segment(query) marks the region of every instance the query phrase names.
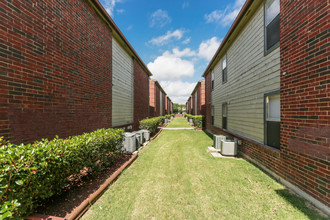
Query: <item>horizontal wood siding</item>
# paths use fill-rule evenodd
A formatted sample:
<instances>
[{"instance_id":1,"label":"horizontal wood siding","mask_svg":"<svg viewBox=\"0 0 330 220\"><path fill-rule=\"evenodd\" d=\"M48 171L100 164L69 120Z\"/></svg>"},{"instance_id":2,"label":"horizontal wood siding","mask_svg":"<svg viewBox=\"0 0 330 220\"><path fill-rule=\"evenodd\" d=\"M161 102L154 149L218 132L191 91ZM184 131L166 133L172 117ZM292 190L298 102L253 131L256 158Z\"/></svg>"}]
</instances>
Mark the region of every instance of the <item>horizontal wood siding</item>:
<instances>
[{"instance_id":1,"label":"horizontal wood siding","mask_svg":"<svg viewBox=\"0 0 330 220\"><path fill-rule=\"evenodd\" d=\"M263 6L261 6L242 31L227 51L227 82L222 84L222 58L217 64L214 69L215 77L215 87L212 93L212 105L214 105L215 117L215 126L222 128L222 103L228 102L228 111L227 126L228 130L242 135L263 143L264 141L264 93L280 89L280 52L279 47L267 55L264 55L264 14Z\"/></svg>"},{"instance_id":2,"label":"horizontal wood siding","mask_svg":"<svg viewBox=\"0 0 330 220\"><path fill-rule=\"evenodd\" d=\"M133 60L131 56L121 47L117 41L113 38L112 56L113 74L113 80L112 93L113 91L112 100L112 126L116 126L120 125L133 123L133 70Z\"/></svg>"}]
</instances>

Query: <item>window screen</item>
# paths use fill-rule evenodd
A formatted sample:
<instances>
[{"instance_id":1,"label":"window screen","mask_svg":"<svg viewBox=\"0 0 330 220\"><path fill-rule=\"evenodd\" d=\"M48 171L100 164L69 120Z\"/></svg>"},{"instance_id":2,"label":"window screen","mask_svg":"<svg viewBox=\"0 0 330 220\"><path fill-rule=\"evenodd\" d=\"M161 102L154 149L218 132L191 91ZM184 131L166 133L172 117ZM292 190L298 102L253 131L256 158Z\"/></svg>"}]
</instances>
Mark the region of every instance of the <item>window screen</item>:
<instances>
[{"instance_id":1,"label":"window screen","mask_svg":"<svg viewBox=\"0 0 330 220\"><path fill-rule=\"evenodd\" d=\"M223 129L227 129L227 120L228 108L227 103L223 103L222 106L222 127Z\"/></svg>"},{"instance_id":2,"label":"window screen","mask_svg":"<svg viewBox=\"0 0 330 220\"><path fill-rule=\"evenodd\" d=\"M267 52L273 48L279 43L280 39L280 0L266 0L265 5L265 27L266 43L265 41L266 48L266 52Z\"/></svg>"},{"instance_id":3,"label":"window screen","mask_svg":"<svg viewBox=\"0 0 330 220\"><path fill-rule=\"evenodd\" d=\"M227 82L227 70L226 59L226 55L225 55L222 61L222 81L223 83Z\"/></svg>"},{"instance_id":4,"label":"window screen","mask_svg":"<svg viewBox=\"0 0 330 220\"><path fill-rule=\"evenodd\" d=\"M213 91L214 87L214 73L212 70L211 75L211 88Z\"/></svg>"},{"instance_id":5,"label":"window screen","mask_svg":"<svg viewBox=\"0 0 330 220\"><path fill-rule=\"evenodd\" d=\"M214 125L214 106L211 106L211 124Z\"/></svg>"},{"instance_id":6,"label":"window screen","mask_svg":"<svg viewBox=\"0 0 330 220\"><path fill-rule=\"evenodd\" d=\"M270 121L280 121L280 95L278 94L275 95L267 96L267 120Z\"/></svg>"}]
</instances>

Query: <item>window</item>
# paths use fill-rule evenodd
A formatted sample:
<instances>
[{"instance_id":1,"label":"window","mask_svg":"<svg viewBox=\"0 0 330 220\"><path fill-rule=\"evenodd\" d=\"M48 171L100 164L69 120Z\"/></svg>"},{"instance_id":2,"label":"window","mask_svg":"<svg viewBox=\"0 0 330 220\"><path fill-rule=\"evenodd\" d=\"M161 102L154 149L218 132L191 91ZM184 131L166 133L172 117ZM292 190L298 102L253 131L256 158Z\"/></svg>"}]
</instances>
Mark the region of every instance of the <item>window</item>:
<instances>
[{"instance_id":1,"label":"window","mask_svg":"<svg viewBox=\"0 0 330 220\"><path fill-rule=\"evenodd\" d=\"M227 129L227 115L228 107L227 102L226 102L222 104L222 127L223 129Z\"/></svg>"},{"instance_id":2,"label":"window","mask_svg":"<svg viewBox=\"0 0 330 220\"><path fill-rule=\"evenodd\" d=\"M211 90L214 90L214 73L212 70L211 75Z\"/></svg>"},{"instance_id":3,"label":"window","mask_svg":"<svg viewBox=\"0 0 330 220\"><path fill-rule=\"evenodd\" d=\"M280 149L280 95L279 91L276 91L271 93L265 94L265 143L269 146L276 147L274 148Z\"/></svg>"},{"instance_id":4,"label":"window","mask_svg":"<svg viewBox=\"0 0 330 220\"><path fill-rule=\"evenodd\" d=\"M214 106L211 106L211 124L214 125Z\"/></svg>"},{"instance_id":5,"label":"window","mask_svg":"<svg viewBox=\"0 0 330 220\"><path fill-rule=\"evenodd\" d=\"M265 52L268 53L270 52L278 46L280 42L280 0L266 0L265 3Z\"/></svg>"},{"instance_id":6,"label":"window","mask_svg":"<svg viewBox=\"0 0 330 220\"><path fill-rule=\"evenodd\" d=\"M222 61L222 83L228 82L227 81L227 70L226 59L226 55L225 55Z\"/></svg>"}]
</instances>

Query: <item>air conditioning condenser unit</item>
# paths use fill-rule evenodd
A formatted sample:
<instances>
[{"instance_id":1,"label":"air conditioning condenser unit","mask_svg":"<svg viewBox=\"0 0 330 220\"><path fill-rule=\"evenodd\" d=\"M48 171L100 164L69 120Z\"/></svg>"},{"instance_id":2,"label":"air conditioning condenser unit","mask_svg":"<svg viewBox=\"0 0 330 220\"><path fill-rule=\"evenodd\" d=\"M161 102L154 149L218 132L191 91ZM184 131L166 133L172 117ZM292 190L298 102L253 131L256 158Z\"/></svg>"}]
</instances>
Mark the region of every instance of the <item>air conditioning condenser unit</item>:
<instances>
[{"instance_id":1,"label":"air conditioning condenser unit","mask_svg":"<svg viewBox=\"0 0 330 220\"><path fill-rule=\"evenodd\" d=\"M222 144L220 153L225 156L236 156L237 154L237 143L233 141L227 140L221 140Z\"/></svg>"},{"instance_id":2,"label":"air conditioning condenser unit","mask_svg":"<svg viewBox=\"0 0 330 220\"><path fill-rule=\"evenodd\" d=\"M143 135L145 141L149 141L150 139L150 131L145 129L146 130L141 130L139 131L143 133Z\"/></svg>"},{"instance_id":3,"label":"air conditioning condenser unit","mask_svg":"<svg viewBox=\"0 0 330 220\"><path fill-rule=\"evenodd\" d=\"M222 140L226 140L226 136L222 135L213 135L213 143L214 141L213 147L218 150L221 151Z\"/></svg>"},{"instance_id":4,"label":"air conditioning condenser unit","mask_svg":"<svg viewBox=\"0 0 330 220\"><path fill-rule=\"evenodd\" d=\"M123 150L124 152L133 153L135 150L136 152L136 137L134 133L131 133L127 132L125 133L124 134L123 146Z\"/></svg>"}]
</instances>

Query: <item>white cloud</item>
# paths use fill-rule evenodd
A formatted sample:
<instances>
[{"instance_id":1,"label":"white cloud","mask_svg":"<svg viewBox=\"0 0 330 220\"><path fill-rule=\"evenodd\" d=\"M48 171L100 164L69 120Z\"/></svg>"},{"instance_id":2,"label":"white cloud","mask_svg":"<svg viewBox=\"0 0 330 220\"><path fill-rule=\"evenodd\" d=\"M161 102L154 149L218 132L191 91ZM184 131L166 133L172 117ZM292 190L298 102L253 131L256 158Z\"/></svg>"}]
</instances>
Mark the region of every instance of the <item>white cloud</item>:
<instances>
[{"instance_id":1,"label":"white cloud","mask_svg":"<svg viewBox=\"0 0 330 220\"><path fill-rule=\"evenodd\" d=\"M164 90L170 98L171 99L173 103L185 104L194 88L196 84L197 83L182 82L184 81L179 80L177 81L159 81L160 84Z\"/></svg>"},{"instance_id":2,"label":"white cloud","mask_svg":"<svg viewBox=\"0 0 330 220\"><path fill-rule=\"evenodd\" d=\"M173 38L179 40L183 37L184 31L178 29L174 31L166 31L168 32L164 35L154 38L149 41L151 44L161 46L166 44Z\"/></svg>"},{"instance_id":3,"label":"white cloud","mask_svg":"<svg viewBox=\"0 0 330 220\"><path fill-rule=\"evenodd\" d=\"M116 10L118 14L121 14L125 12L125 10L123 9L118 9Z\"/></svg>"},{"instance_id":4,"label":"white cloud","mask_svg":"<svg viewBox=\"0 0 330 220\"><path fill-rule=\"evenodd\" d=\"M115 15L113 14L116 3L120 2L122 0L105 0L104 2L105 8L109 15L112 17Z\"/></svg>"},{"instance_id":5,"label":"white cloud","mask_svg":"<svg viewBox=\"0 0 330 220\"><path fill-rule=\"evenodd\" d=\"M129 25L126 29L127 31L131 31L129 30L133 29L133 25Z\"/></svg>"},{"instance_id":6,"label":"white cloud","mask_svg":"<svg viewBox=\"0 0 330 220\"><path fill-rule=\"evenodd\" d=\"M186 44L190 43L191 39L189 36L188 38L186 38L183 42L182 40L182 44Z\"/></svg>"},{"instance_id":7,"label":"white cloud","mask_svg":"<svg viewBox=\"0 0 330 220\"><path fill-rule=\"evenodd\" d=\"M182 7L183 9L188 7L189 6L189 2L184 2L182 5Z\"/></svg>"},{"instance_id":8,"label":"white cloud","mask_svg":"<svg viewBox=\"0 0 330 220\"><path fill-rule=\"evenodd\" d=\"M227 6L225 10L215 10L210 13L211 14L207 14L203 17L205 17L207 23L215 23L223 25L221 26L226 26L231 25L233 21L234 21L242 7L245 2L245 0L236 0L234 4L235 5L231 5Z\"/></svg>"},{"instance_id":9,"label":"white cloud","mask_svg":"<svg viewBox=\"0 0 330 220\"><path fill-rule=\"evenodd\" d=\"M186 48L181 51L180 52L179 48L174 48L172 51L174 56L179 57L189 57L197 55L195 54L197 53L189 48Z\"/></svg>"},{"instance_id":10,"label":"white cloud","mask_svg":"<svg viewBox=\"0 0 330 220\"><path fill-rule=\"evenodd\" d=\"M163 27L167 24L171 22L172 20L169 16L167 12L168 11L166 11L159 9L158 10L152 13L150 17L150 27Z\"/></svg>"},{"instance_id":11,"label":"white cloud","mask_svg":"<svg viewBox=\"0 0 330 220\"><path fill-rule=\"evenodd\" d=\"M154 78L157 80L162 80L173 81L178 80L184 77L193 77L195 69L194 68L194 62L187 60L181 58L185 56L190 56L192 55L192 51L190 49L181 51L178 49L173 49L173 53L166 51L160 56L156 58L153 62L148 63L147 66L152 73Z\"/></svg>"},{"instance_id":12,"label":"white cloud","mask_svg":"<svg viewBox=\"0 0 330 220\"><path fill-rule=\"evenodd\" d=\"M220 44L220 40L216 37L212 37L212 38L202 42L199 47L198 52L198 56L207 60L208 61L210 61L214 55Z\"/></svg>"}]
</instances>

